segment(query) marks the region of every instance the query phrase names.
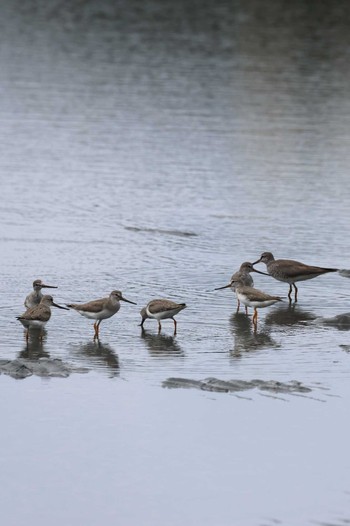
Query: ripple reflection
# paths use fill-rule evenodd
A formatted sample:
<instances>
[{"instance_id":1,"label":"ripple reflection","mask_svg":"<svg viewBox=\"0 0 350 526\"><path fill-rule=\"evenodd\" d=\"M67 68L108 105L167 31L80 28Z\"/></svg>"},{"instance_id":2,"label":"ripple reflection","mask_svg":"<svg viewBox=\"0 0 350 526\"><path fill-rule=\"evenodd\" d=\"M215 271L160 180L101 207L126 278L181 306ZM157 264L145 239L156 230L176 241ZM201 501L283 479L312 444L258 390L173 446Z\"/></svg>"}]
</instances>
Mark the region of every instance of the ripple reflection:
<instances>
[{"instance_id":1,"label":"ripple reflection","mask_svg":"<svg viewBox=\"0 0 350 526\"><path fill-rule=\"evenodd\" d=\"M161 334L156 334L150 333L143 329L141 333L141 338L145 343L148 349L151 356L155 357L184 356L184 352L181 347L177 342L174 336L167 335Z\"/></svg>"},{"instance_id":2,"label":"ripple reflection","mask_svg":"<svg viewBox=\"0 0 350 526\"><path fill-rule=\"evenodd\" d=\"M302 309L297 303L292 303L287 305L281 305L277 307L266 315L265 321L266 325L292 326L298 324L302 322L311 321L317 317L309 311Z\"/></svg>"},{"instance_id":3,"label":"ripple reflection","mask_svg":"<svg viewBox=\"0 0 350 526\"><path fill-rule=\"evenodd\" d=\"M234 337L234 347L230 352L231 356L235 358L240 358L243 352L248 352L270 347L276 348L280 345L270 336L269 332L261 328L259 324L257 330L254 330L254 327L249 317L242 313L234 313L230 318L231 331Z\"/></svg>"},{"instance_id":4,"label":"ripple reflection","mask_svg":"<svg viewBox=\"0 0 350 526\"><path fill-rule=\"evenodd\" d=\"M105 369L110 372L112 377L119 375L120 368L118 356L109 344L102 344L100 340L93 341L89 341L86 343L73 345L73 352L76 358L77 358L81 361L88 362L88 365L93 369Z\"/></svg>"},{"instance_id":5,"label":"ripple reflection","mask_svg":"<svg viewBox=\"0 0 350 526\"><path fill-rule=\"evenodd\" d=\"M31 329L29 332L29 336L28 340L24 345L23 350L19 352L18 357L19 358L34 360L38 360L44 357L48 358L50 356L49 353L44 350L44 343L47 337L47 333L46 329L41 330Z\"/></svg>"}]
</instances>

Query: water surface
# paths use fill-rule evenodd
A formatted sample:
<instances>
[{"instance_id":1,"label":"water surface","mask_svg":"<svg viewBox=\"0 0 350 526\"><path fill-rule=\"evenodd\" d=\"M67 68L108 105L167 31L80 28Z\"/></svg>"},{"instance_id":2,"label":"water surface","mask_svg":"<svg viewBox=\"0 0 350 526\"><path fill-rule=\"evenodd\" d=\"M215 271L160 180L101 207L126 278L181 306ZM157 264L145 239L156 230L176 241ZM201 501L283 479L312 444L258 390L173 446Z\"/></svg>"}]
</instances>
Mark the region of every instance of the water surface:
<instances>
[{"instance_id":1,"label":"water surface","mask_svg":"<svg viewBox=\"0 0 350 526\"><path fill-rule=\"evenodd\" d=\"M7 525L44 524L202 525L342 524L349 519L348 403L350 370L348 325L321 322L350 312L350 282L345 273L328 275L299 285L299 303L289 306L287 301L260 312L257 333L243 313L236 314L236 299L230 290L216 291L245 260L255 261L265 249L279 257L348 270L350 266L348 235L350 194L349 183L349 9L346 3L260 2L141 2L77 3L33 1L3 3L1 19L0 176L1 183L0 226L2 277L0 320L0 359L57 359L89 372L74 372L66 378L28 377L20 381L1 374L3 408L1 509ZM93 342L93 324L74 312L54 311L42 342L34 334L26 346L22 327L14 317L23 312L23 301L36 277L58 286L53 298L59 303L86 302L118 289L138 305L123 304L118 315L102 323L99 342ZM212 377L222 380L300 382L312 390L306 393L273 393L254 389L233 394L163 387L163 382L172 377L201 380ZM178 335L174 338L172 321L164 321L161 336L153 320L146 321L146 333L141 332L139 311L151 298L166 297L189 305L178 317ZM289 286L257 274L256 287L286 297Z\"/></svg>"}]
</instances>

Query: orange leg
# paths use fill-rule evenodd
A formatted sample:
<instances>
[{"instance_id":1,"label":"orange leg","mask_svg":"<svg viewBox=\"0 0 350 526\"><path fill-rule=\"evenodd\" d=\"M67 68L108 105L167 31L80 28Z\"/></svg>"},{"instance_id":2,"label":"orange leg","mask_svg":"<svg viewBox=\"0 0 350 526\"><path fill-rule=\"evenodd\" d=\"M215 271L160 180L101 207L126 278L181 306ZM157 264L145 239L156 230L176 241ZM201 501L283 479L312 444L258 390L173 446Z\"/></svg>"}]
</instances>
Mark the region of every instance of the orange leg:
<instances>
[{"instance_id":1,"label":"orange leg","mask_svg":"<svg viewBox=\"0 0 350 526\"><path fill-rule=\"evenodd\" d=\"M256 306L254 309L254 312L252 320L255 327L256 329L257 324L258 312Z\"/></svg>"},{"instance_id":2,"label":"orange leg","mask_svg":"<svg viewBox=\"0 0 350 526\"><path fill-rule=\"evenodd\" d=\"M97 321L99 322L95 322L94 327L95 330L94 339L98 339L99 337L99 326L102 320Z\"/></svg>"}]
</instances>

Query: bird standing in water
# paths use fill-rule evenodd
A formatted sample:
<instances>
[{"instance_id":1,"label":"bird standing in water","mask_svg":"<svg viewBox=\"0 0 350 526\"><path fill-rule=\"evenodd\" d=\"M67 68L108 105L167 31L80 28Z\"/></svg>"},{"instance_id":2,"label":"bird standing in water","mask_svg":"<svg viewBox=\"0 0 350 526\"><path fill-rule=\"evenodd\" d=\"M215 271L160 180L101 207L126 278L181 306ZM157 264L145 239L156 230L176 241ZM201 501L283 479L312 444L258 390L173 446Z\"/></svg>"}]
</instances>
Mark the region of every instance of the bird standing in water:
<instances>
[{"instance_id":1,"label":"bird standing in water","mask_svg":"<svg viewBox=\"0 0 350 526\"><path fill-rule=\"evenodd\" d=\"M254 283L253 279L250 273L255 272L260 274L267 275L266 273L258 271L254 268L251 262L244 262L240 267L240 269L233 274L230 280L229 284L222 287L217 288L214 290L221 290L227 288L231 288L232 292L236 292L237 283L238 283L244 286L248 286L253 287ZM237 295L237 313L240 309L240 301ZM248 315L248 309L245 305L245 311Z\"/></svg>"},{"instance_id":2,"label":"bird standing in water","mask_svg":"<svg viewBox=\"0 0 350 526\"><path fill-rule=\"evenodd\" d=\"M26 340L28 341L30 328L37 328L42 330L51 317L51 307L53 306L60 309L69 310L68 308L59 305L54 303L52 295L43 295L39 305L36 305L27 309L25 313L17 317L17 318L27 330L26 333ZM42 338L42 332L41 335Z\"/></svg>"},{"instance_id":3,"label":"bird standing in water","mask_svg":"<svg viewBox=\"0 0 350 526\"><path fill-rule=\"evenodd\" d=\"M271 252L264 252L258 260L253 263L253 265L257 264L261 262L265 263L269 275L280 281L289 283L289 290L288 297L290 302L292 301L291 294L294 286L295 294L295 302L297 302L297 296L298 290L295 284L297 282L311 279L330 272L337 272L339 269L331 268L327 268L307 265L303 263L294 260L280 259L276 260Z\"/></svg>"},{"instance_id":4,"label":"bird standing in water","mask_svg":"<svg viewBox=\"0 0 350 526\"><path fill-rule=\"evenodd\" d=\"M154 299L149 302L140 312L142 317L141 326L143 328L144 321L149 318L158 320L158 333L162 332L161 331L161 325L160 320L167 319L172 319L174 323L174 336L177 332L177 323L174 317L176 315L182 310L187 307L185 303L180 304L166 299Z\"/></svg>"},{"instance_id":5,"label":"bird standing in water","mask_svg":"<svg viewBox=\"0 0 350 526\"><path fill-rule=\"evenodd\" d=\"M239 300L247 307L254 307L254 312L252 320L256 330L257 324L258 313L257 309L266 307L274 304L279 301L283 301L281 297L277 296L273 296L252 287L242 285L238 282L236 282L236 293Z\"/></svg>"},{"instance_id":6,"label":"bird standing in water","mask_svg":"<svg viewBox=\"0 0 350 526\"><path fill-rule=\"evenodd\" d=\"M120 310L120 301L124 301L136 305L136 303L123 297L122 292L115 290L110 293L109 297L98 299L82 304L67 304L68 307L76 311L84 317L95 320L94 327L94 339L99 339L99 327L102 320L110 318Z\"/></svg>"}]
</instances>

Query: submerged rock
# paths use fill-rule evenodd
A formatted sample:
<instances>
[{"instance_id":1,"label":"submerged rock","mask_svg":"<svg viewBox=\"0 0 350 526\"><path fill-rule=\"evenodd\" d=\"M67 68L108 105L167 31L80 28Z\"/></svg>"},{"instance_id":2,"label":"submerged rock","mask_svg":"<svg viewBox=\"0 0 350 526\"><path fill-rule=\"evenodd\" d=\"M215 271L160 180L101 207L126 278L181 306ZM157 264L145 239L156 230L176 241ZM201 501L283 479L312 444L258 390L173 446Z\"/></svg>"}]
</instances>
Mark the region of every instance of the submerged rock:
<instances>
[{"instance_id":1,"label":"submerged rock","mask_svg":"<svg viewBox=\"0 0 350 526\"><path fill-rule=\"evenodd\" d=\"M27 367L23 360L0 360L0 372L8 375L14 378L18 379L22 379L32 375L33 373L31 369Z\"/></svg>"},{"instance_id":2,"label":"submerged rock","mask_svg":"<svg viewBox=\"0 0 350 526\"><path fill-rule=\"evenodd\" d=\"M321 324L327 326L335 327L340 330L350 330L350 313L343 313L345 314L340 314L333 317L327 318L316 318L314 321L315 324Z\"/></svg>"},{"instance_id":3,"label":"submerged rock","mask_svg":"<svg viewBox=\"0 0 350 526\"><path fill-rule=\"evenodd\" d=\"M67 377L72 373L83 373L88 372L88 369L75 367L70 364L66 363L59 359L52 359L44 357L37 360L24 359L6 360L0 360L0 372L8 375L16 379L22 379L32 375L43 377Z\"/></svg>"},{"instance_id":4,"label":"submerged rock","mask_svg":"<svg viewBox=\"0 0 350 526\"><path fill-rule=\"evenodd\" d=\"M344 277L350 278L350 270L348 269L342 269L338 271L339 274Z\"/></svg>"}]
</instances>

